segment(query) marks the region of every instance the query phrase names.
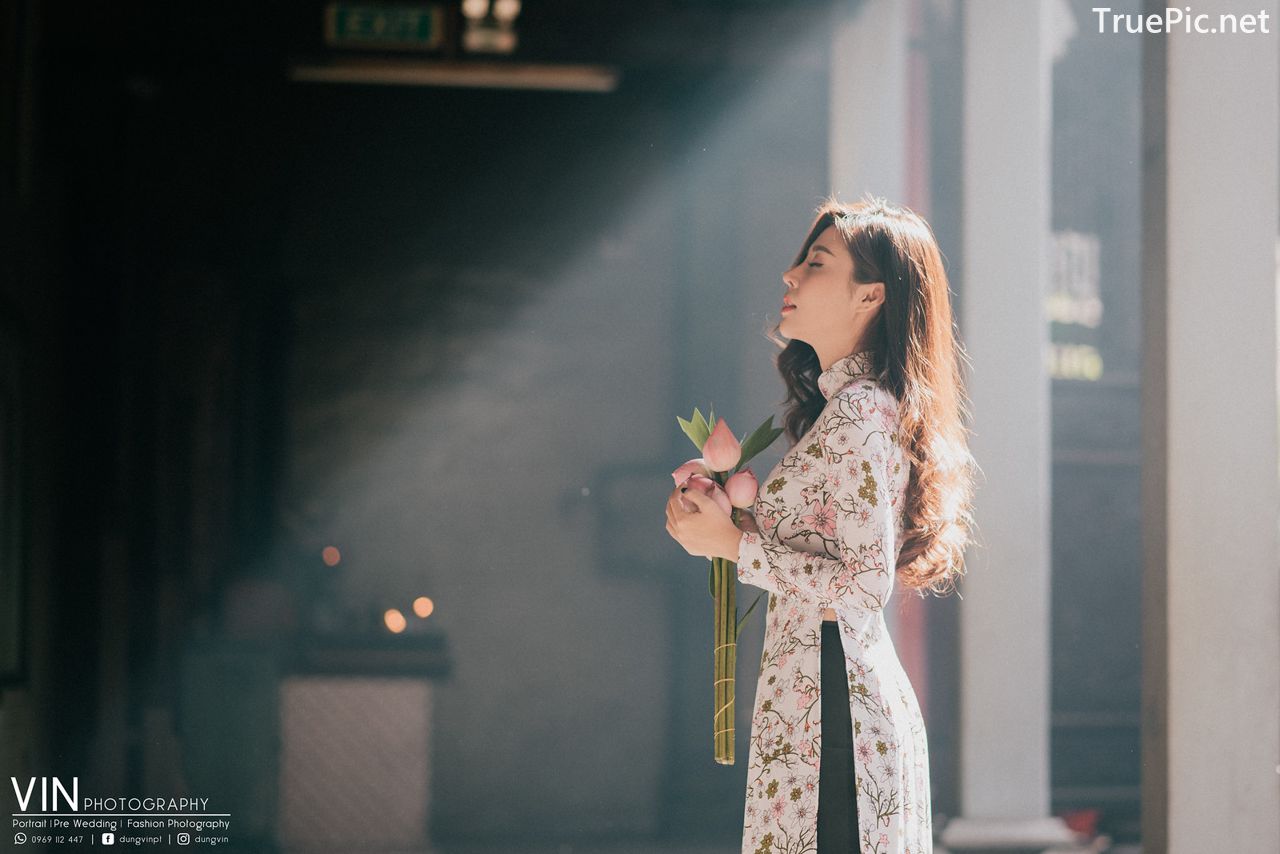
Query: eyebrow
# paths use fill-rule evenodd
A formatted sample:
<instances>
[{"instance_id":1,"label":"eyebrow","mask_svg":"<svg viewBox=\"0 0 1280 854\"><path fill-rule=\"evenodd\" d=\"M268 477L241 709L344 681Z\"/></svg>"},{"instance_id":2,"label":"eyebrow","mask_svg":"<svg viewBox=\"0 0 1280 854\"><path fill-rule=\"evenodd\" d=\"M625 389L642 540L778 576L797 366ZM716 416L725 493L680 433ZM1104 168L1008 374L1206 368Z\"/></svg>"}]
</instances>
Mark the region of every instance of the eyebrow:
<instances>
[{"instance_id":1,"label":"eyebrow","mask_svg":"<svg viewBox=\"0 0 1280 854\"><path fill-rule=\"evenodd\" d=\"M820 244L814 244L811 248L812 251L821 251L833 256L834 258L834 253L830 249Z\"/></svg>"}]
</instances>

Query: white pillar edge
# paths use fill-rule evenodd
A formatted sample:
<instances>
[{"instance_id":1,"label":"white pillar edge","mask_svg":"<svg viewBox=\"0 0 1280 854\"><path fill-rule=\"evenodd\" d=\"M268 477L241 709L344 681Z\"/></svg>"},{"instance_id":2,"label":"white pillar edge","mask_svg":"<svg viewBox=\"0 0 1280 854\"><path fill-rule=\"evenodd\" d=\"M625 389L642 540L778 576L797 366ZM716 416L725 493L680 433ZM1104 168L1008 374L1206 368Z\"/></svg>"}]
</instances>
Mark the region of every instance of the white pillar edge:
<instances>
[{"instance_id":1,"label":"white pillar edge","mask_svg":"<svg viewBox=\"0 0 1280 854\"><path fill-rule=\"evenodd\" d=\"M941 843L953 852L991 847L1068 848L1076 838L1063 822L1049 814L1050 656L1050 422L1047 324L1044 318L1050 232L1052 61L1061 51L1059 0L971 0L964 4L963 236L962 320L965 345L974 365L968 383L974 413L972 449L984 474L975 497L976 544L968 553L961 608L960 814L941 829Z\"/></svg>"},{"instance_id":2,"label":"white pillar edge","mask_svg":"<svg viewBox=\"0 0 1280 854\"><path fill-rule=\"evenodd\" d=\"M855 201L867 191L901 204L905 193L907 153L907 111L908 3L898 0L867 0L857 10L836 15L832 34L830 65L829 186L844 201Z\"/></svg>"},{"instance_id":3,"label":"white pillar edge","mask_svg":"<svg viewBox=\"0 0 1280 854\"><path fill-rule=\"evenodd\" d=\"M1165 337L1166 427L1165 600L1159 619L1167 620L1165 684L1167 787L1161 810L1170 854L1217 850L1280 851L1280 390L1280 342L1275 245L1280 222L1280 55L1280 9L1274 0L1222 0L1208 13L1269 14L1270 34L1209 34L1175 31L1167 35L1166 84Z\"/></svg>"}]
</instances>

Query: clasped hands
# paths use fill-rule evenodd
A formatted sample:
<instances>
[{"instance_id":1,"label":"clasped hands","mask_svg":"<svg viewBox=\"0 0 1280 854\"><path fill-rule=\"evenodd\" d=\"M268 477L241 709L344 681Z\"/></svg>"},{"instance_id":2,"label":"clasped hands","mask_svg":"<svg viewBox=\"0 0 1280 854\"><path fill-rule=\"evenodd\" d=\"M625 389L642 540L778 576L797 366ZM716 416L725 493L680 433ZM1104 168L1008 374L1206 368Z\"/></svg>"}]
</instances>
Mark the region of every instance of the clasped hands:
<instances>
[{"instance_id":1,"label":"clasped hands","mask_svg":"<svg viewBox=\"0 0 1280 854\"><path fill-rule=\"evenodd\" d=\"M758 532L755 519L748 510L740 510L742 529L735 525L731 517L713 499L695 488L675 487L666 505L666 530L690 555L712 558L721 557L737 563L739 556L739 545L743 530Z\"/></svg>"}]
</instances>

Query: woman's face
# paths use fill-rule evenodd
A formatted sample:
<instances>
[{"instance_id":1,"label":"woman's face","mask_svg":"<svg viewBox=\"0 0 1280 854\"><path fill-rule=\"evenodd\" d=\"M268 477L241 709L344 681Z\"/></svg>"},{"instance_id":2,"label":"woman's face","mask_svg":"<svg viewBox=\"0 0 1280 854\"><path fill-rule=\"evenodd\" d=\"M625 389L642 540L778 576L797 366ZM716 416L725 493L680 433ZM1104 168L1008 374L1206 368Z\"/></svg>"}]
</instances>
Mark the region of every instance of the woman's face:
<instances>
[{"instance_id":1,"label":"woman's face","mask_svg":"<svg viewBox=\"0 0 1280 854\"><path fill-rule=\"evenodd\" d=\"M853 351L872 315L867 309L874 309L880 300L868 299L870 286L853 283L854 261L835 225L828 227L817 237L800 263L782 274L786 287L779 332L788 339L799 339L814 347L824 364Z\"/></svg>"}]
</instances>

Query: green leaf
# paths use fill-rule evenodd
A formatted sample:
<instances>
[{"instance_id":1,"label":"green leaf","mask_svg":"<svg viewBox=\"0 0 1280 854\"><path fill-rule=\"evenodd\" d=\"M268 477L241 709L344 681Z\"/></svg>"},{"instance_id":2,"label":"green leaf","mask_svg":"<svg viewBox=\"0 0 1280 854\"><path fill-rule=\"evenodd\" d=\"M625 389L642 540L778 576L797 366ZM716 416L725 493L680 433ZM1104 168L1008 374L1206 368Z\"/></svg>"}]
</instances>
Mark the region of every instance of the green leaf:
<instances>
[{"instance_id":1,"label":"green leaf","mask_svg":"<svg viewBox=\"0 0 1280 854\"><path fill-rule=\"evenodd\" d=\"M739 471L752 458L767 448L784 432L784 428L775 428L772 424L774 416L770 415L768 419L759 426L742 444L742 452L738 467Z\"/></svg>"},{"instance_id":2,"label":"green leaf","mask_svg":"<svg viewBox=\"0 0 1280 854\"><path fill-rule=\"evenodd\" d=\"M709 436L710 430L710 426L707 421L696 406L693 413L693 422L706 432Z\"/></svg>"},{"instance_id":3,"label":"green leaf","mask_svg":"<svg viewBox=\"0 0 1280 854\"><path fill-rule=\"evenodd\" d=\"M692 418L688 421L679 418L677 419L682 429L701 453L710 432L705 420L699 410L695 407Z\"/></svg>"},{"instance_id":4,"label":"green leaf","mask_svg":"<svg viewBox=\"0 0 1280 854\"><path fill-rule=\"evenodd\" d=\"M685 431L685 434L694 445L698 447L698 441L699 435L698 426L691 421L687 421L678 415L676 417L676 423L680 425L680 429Z\"/></svg>"},{"instance_id":5,"label":"green leaf","mask_svg":"<svg viewBox=\"0 0 1280 854\"><path fill-rule=\"evenodd\" d=\"M715 565L713 561L709 570L709 592L712 599L715 599Z\"/></svg>"},{"instance_id":6,"label":"green leaf","mask_svg":"<svg viewBox=\"0 0 1280 854\"><path fill-rule=\"evenodd\" d=\"M740 633L743 624L762 598L768 595L767 591L761 593L743 615L737 622L735 632L735 643Z\"/></svg>"},{"instance_id":7,"label":"green leaf","mask_svg":"<svg viewBox=\"0 0 1280 854\"><path fill-rule=\"evenodd\" d=\"M683 431L700 451L703 443L705 443L706 435L695 422L687 421L681 418L677 417L677 421Z\"/></svg>"}]
</instances>

